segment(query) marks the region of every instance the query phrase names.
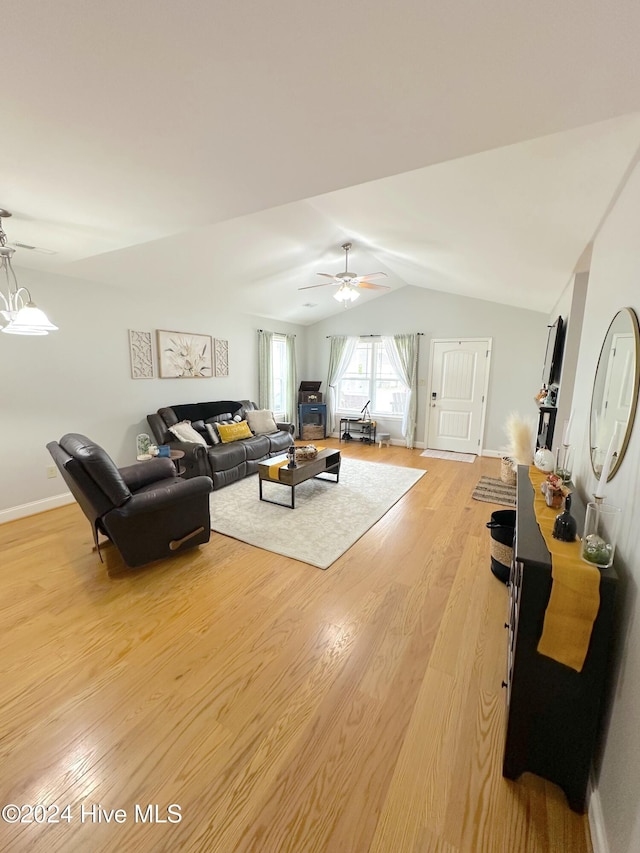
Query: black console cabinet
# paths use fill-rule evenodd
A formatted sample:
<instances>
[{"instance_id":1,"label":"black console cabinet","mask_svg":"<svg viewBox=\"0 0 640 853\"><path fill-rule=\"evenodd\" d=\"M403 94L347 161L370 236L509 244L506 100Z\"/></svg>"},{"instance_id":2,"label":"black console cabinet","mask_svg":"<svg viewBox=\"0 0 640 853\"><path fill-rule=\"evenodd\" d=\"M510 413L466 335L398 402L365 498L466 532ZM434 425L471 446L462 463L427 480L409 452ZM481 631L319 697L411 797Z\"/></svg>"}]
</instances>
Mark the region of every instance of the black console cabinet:
<instances>
[{"instance_id":1,"label":"black console cabinet","mask_svg":"<svg viewBox=\"0 0 640 853\"><path fill-rule=\"evenodd\" d=\"M584 812L589 771L600 723L610 651L617 577L613 568L601 571L599 612L593 627L590 646L582 671L578 672L537 652L552 583L550 555L536 521L533 506L533 490L526 465L518 467L516 534L509 590L507 677L507 724L503 771L505 778L516 779L527 770L558 784L564 790L571 809L580 813ZM571 512L578 522L578 534L582 532L584 521L584 507L574 492Z\"/></svg>"}]
</instances>

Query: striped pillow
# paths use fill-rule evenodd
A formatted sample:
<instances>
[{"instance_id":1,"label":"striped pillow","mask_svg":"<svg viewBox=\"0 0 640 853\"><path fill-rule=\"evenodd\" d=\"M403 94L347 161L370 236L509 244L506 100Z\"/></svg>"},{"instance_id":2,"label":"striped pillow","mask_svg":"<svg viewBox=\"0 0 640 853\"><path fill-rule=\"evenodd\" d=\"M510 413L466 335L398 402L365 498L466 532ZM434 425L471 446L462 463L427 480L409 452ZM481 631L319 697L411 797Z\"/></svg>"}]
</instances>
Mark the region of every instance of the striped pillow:
<instances>
[{"instance_id":1,"label":"striped pillow","mask_svg":"<svg viewBox=\"0 0 640 853\"><path fill-rule=\"evenodd\" d=\"M236 423L240 423L243 419L238 413L234 416L230 413L227 413L209 418L205 424L205 428L213 446L221 443L221 439L217 429L218 424L228 425Z\"/></svg>"}]
</instances>

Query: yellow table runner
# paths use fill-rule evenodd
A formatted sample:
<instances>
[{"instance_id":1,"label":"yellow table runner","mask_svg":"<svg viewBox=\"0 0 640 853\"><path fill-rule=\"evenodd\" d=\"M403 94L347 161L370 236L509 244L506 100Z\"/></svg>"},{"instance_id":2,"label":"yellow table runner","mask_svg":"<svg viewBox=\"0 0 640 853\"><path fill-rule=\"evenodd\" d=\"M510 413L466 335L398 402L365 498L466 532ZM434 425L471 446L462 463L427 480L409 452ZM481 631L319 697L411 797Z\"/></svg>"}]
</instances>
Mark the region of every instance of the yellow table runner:
<instances>
[{"instance_id":1,"label":"yellow table runner","mask_svg":"<svg viewBox=\"0 0 640 853\"><path fill-rule=\"evenodd\" d=\"M530 466L529 477L534 489L534 513L544 539L551 556L552 568L552 588L545 615L543 630L538 646L538 652L570 667L578 672L582 670L589 646L593 624L597 616L600 603L600 573L597 568L588 565L580 559L580 544L578 540L572 543L563 542L553 538L552 533L555 520L560 510L548 507L540 488L547 475Z\"/></svg>"},{"instance_id":2,"label":"yellow table runner","mask_svg":"<svg viewBox=\"0 0 640 853\"><path fill-rule=\"evenodd\" d=\"M283 461L277 462L269 466L269 479L278 480L280 476L280 469L288 465L288 458ZM322 447L315 447L319 452L326 448Z\"/></svg>"},{"instance_id":3,"label":"yellow table runner","mask_svg":"<svg viewBox=\"0 0 640 853\"><path fill-rule=\"evenodd\" d=\"M288 465L288 459L273 464L269 466L269 479L278 480L279 478L279 469L283 467Z\"/></svg>"}]
</instances>

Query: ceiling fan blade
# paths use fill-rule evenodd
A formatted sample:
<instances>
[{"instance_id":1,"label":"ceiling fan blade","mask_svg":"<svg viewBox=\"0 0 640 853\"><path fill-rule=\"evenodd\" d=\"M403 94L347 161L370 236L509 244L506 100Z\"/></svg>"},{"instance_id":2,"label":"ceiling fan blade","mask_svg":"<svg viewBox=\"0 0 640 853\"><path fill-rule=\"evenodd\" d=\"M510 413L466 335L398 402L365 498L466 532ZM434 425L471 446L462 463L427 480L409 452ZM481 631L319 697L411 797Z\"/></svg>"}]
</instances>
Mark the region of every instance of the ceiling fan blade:
<instances>
[{"instance_id":1,"label":"ceiling fan blade","mask_svg":"<svg viewBox=\"0 0 640 853\"><path fill-rule=\"evenodd\" d=\"M298 290L311 289L327 286L331 284L335 284L335 282L323 282L323 283L315 285L307 286L299 288L298 289Z\"/></svg>"},{"instance_id":2,"label":"ceiling fan blade","mask_svg":"<svg viewBox=\"0 0 640 853\"><path fill-rule=\"evenodd\" d=\"M316 275L317 275L329 278L333 280L336 280L336 276L331 274L323 273L316 273Z\"/></svg>"},{"instance_id":3,"label":"ceiling fan blade","mask_svg":"<svg viewBox=\"0 0 640 853\"><path fill-rule=\"evenodd\" d=\"M355 285L356 287L366 289L382 290L383 289L391 289L389 286L366 282L367 281L361 281Z\"/></svg>"},{"instance_id":4,"label":"ceiling fan blade","mask_svg":"<svg viewBox=\"0 0 640 853\"><path fill-rule=\"evenodd\" d=\"M367 280L372 278L381 277L387 277L387 274L383 272L377 272L369 274L368 274L356 277L360 280Z\"/></svg>"}]
</instances>

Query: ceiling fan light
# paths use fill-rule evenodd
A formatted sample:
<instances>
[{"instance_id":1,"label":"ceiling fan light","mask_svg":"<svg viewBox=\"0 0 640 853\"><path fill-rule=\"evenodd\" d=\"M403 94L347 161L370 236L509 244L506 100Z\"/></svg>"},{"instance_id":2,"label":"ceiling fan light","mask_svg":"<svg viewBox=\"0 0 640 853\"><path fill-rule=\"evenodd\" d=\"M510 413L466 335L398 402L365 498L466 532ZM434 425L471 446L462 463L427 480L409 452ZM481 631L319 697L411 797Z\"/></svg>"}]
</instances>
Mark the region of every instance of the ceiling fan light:
<instances>
[{"instance_id":1,"label":"ceiling fan light","mask_svg":"<svg viewBox=\"0 0 640 853\"><path fill-rule=\"evenodd\" d=\"M337 301L346 303L355 301L360 295L354 288L344 283L333 296Z\"/></svg>"}]
</instances>

